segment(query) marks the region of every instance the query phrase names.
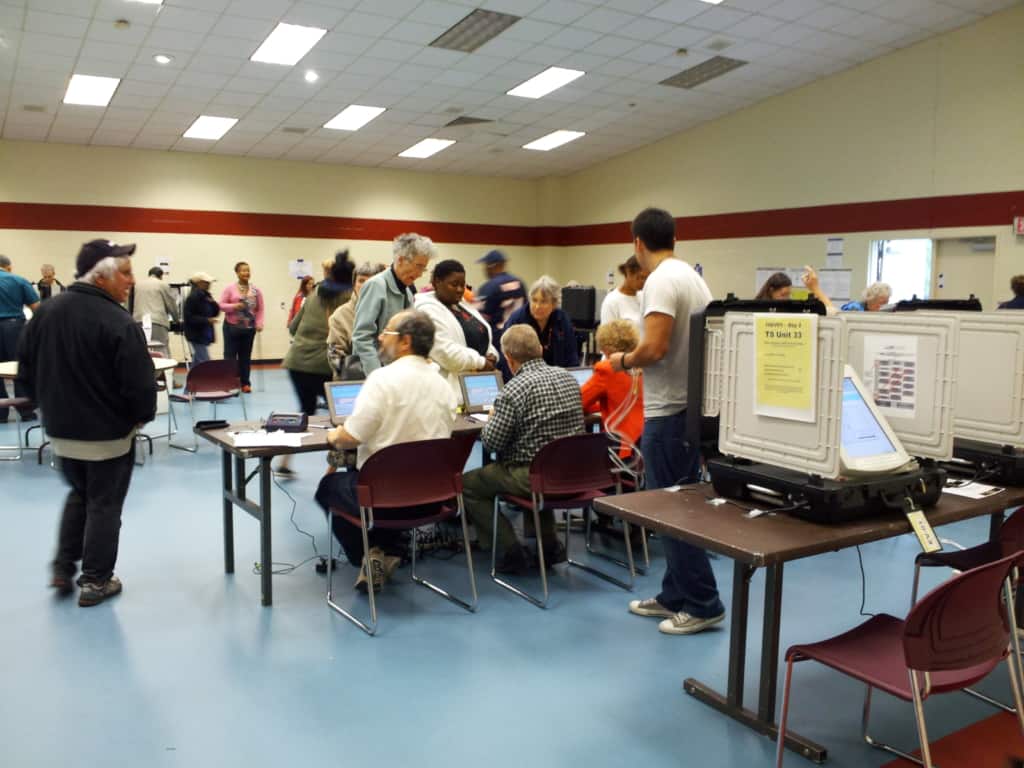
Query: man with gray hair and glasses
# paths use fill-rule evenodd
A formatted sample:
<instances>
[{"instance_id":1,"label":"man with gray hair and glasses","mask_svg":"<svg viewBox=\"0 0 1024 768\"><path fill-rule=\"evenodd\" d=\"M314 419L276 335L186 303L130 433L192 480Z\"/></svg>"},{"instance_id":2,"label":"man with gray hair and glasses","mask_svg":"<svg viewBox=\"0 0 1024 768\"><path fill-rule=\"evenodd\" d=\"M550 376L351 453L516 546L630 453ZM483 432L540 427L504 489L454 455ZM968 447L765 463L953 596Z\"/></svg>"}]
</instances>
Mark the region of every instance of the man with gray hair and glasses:
<instances>
[{"instance_id":1,"label":"man with gray hair and glasses","mask_svg":"<svg viewBox=\"0 0 1024 768\"><path fill-rule=\"evenodd\" d=\"M328 442L333 449L356 449L356 468L328 474L321 480L315 498L329 516L331 508L341 508L355 516L359 515L357 486L359 470L374 453L394 444L451 437L458 400L446 379L433 368L428 357L434 342L434 322L421 310L408 310L392 315L379 335L379 359L383 365L369 374L357 397L352 413L341 425L328 433ZM371 583L376 593L398 567L407 549L406 539L401 531L375 528L368 532L369 551L364 553L361 529L338 516L332 516L332 528L350 563L362 566L355 587L366 593ZM402 467L395 467L396 482L401 482ZM410 510L410 517L427 510Z\"/></svg>"},{"instance_id":2,"label":"man with gray hair and glasses","mask_svg":"<svg viewBox=\"0 0 1024 768\"><path fill-rule=\"evenodd\" d=\"M63 293L42 304L26 328L18 349L19 377L31 397L39 403L48 435L70 490L64 503L50 585L62 596L70 595L77 564L81 561L79 606L93 606L121 592L122 584L115 574L122 510L134 466L134 438L139 426L155 418L156 388L153 366L142 330L123 306L134 283L131 258L136 245L119 245L108 240L94 240L82 246L76 262L78 280Z\"/></svg>"},{"instance_id":3,"label":"man with gray hair and glasses","mask_svg":"<svg viewBox=\"0 0 1024 768\"><path fill-rule=\"evenodd\" d=\"M40 299L36 291L28 280L12 273L12 261L6 256L0 254L0 363L16 360L19 339L26 322L24 311L26 307L34 311L38 308ZM35 419L35 413L30 408L18 409L22 421ZM14 396L19 397L27 396L19 382L14 383ZM4 379L0 377L0 399L6 399L8 395ZM0 424L8 420L9 408L0 408Z\"/></svg>"},{"instance_id":4,"label":"man with gray hair and glasses","mask_svg":"<svg viewBox=\"0 0 1024 768\"><path fill-rule=\"evenodd\" d=\"M414 283L424 272L429 261L437 256L436 247L429 238L413 233L399 235L393 242L393 261L391 267L369 279L362 287L355 310L355 318L352 333L352 356L358 359L366 376L382 365L377 356L378 340L383 330L392 316L413 306L415 295Z\"/></svg>"}]
</instances>

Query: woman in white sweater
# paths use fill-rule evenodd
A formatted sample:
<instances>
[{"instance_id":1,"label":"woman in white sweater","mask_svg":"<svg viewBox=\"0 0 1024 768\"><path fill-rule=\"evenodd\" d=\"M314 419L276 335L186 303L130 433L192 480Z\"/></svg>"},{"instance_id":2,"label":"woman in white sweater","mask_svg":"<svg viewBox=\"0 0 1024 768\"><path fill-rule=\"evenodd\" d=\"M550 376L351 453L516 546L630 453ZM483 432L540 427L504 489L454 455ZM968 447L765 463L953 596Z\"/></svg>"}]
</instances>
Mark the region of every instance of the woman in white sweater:
<instances>
[{"instance_id":1,"label":"woman in white sweater","mask_svg":"<svg viewBox=\"0 0 1024 768\"><path fill-rule=\"evenodd\" d=\"M494 370L498 360L498 353L492 342L490 326L476 310L463 300L465 289L465 267L457 260L443 260L434 267L431 282L434 291L417 294L414 307L425 312L433 321L435 328L435 340L429 356L437 364L461 403L461 394L458 378L458 373Z\"/></svg>"}]
</instances>

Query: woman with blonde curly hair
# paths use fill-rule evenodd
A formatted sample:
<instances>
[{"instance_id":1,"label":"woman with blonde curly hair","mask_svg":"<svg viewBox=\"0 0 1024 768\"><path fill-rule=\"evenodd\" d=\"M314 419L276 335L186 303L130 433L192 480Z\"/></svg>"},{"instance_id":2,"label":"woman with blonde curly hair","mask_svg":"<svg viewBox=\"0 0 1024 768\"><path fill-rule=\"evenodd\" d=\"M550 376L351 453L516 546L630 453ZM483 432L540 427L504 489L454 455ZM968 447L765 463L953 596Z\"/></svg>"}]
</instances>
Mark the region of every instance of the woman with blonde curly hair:
<instances>
[{"instance_id":1,"label":"woman with blonde curly hair","mask_svg":"<svg viewBox=\"0 0 1024 768\"><path fill-rule=\"evenodd\" d=\"M639 344L639 335L635 326L629 319L618 319L599 326L596 335L597 346L604 355L604 359L595 364L593 375L582 385L581 392L584 410L588 412L600 412L606 430L623 438L619 453L620 457L627 458L632 454L632 445L638 445L643 429L643 398L642 375L637 371L614 371L608 359L611 354L632 352Z\"/></svg>"}]
</instances>

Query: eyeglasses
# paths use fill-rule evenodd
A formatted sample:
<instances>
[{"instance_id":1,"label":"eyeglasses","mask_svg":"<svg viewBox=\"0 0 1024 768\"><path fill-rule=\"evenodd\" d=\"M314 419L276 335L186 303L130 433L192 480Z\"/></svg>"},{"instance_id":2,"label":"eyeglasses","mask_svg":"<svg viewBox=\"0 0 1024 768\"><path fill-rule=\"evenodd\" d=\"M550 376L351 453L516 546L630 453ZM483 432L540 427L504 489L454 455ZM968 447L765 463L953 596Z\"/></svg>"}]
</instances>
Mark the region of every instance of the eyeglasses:
<instances>
[{"instance_id":1,"label":"eyeglasses","mask_svg":"<svg viewBox=\"0 0 1024 768\"><path fill-rule=\"evenodd\" d=\"M399 336L403 335L400 332L392 330L384 330L380 332L380 335L388 335Z\"/></svg>"}]
</instances>

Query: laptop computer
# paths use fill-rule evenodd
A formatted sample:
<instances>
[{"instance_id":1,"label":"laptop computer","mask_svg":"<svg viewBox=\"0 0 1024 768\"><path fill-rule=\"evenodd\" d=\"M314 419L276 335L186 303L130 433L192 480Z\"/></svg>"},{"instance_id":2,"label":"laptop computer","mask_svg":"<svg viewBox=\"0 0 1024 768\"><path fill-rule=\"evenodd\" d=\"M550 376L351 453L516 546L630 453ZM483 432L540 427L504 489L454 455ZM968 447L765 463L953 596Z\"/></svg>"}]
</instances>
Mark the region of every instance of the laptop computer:
<instances>
[{"instance_id":1,"label":"laptop computer","mask_svg":"<svg viewBox=\"0 0 1024 768\"><path fill-rule=\"evenodd\" d=\"M589 367L571 367L566 369L571 373L581 387L586 381L590 379L593 373L593 369Z\"/></svg>"},{"instance_id":2,"label":"laptop computer","mask_svg":"<svg viewBox=\"0 0 1024 768\"><path fill-rule=\"evenodd\" d=\"M356 381L331 381L325 383L325 393L332 424L336 426L343 424L345 418L352 414L356 399L363 385L363 380Z\"/></svg>"},{"instance_id":3,"label":"laptop computer","mask_svg":"<svg viewBox=\"0 0 1024 768\"><path fill-rule=\"evenodd\" d=\"M503 380L499 371L473 372L459 374L460 383L465 411L469 414L478 414L485 413L490 409L503 386Z\"/></svg>"}]
</instances>

